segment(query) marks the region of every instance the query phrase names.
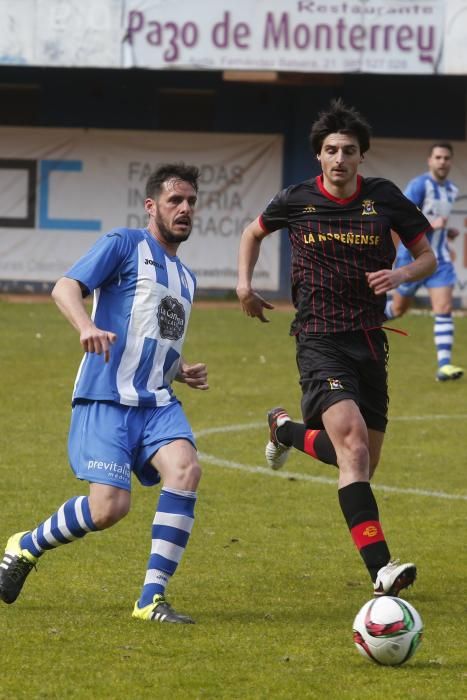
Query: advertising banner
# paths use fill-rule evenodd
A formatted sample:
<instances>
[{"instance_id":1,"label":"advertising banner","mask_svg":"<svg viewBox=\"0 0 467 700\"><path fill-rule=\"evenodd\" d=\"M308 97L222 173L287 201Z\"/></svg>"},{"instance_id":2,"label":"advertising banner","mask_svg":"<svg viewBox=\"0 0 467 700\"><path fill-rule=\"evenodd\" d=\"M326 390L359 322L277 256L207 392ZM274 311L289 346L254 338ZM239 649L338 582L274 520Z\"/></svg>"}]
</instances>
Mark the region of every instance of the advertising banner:
<instances>
[{"instance_id":1,"label":"advertising banner","mask_svg":"<svg viewBox=\"0 0 467 700\"><path fill-rule=\"evenodd\" d=\"M336 0L325 2L310 0L228 0L205 2L194 7L192 0L166 0L160 3L149 0L125 0L125 17L124 66L168 67L227 70L258 70L303 72L433 73L442 72L442 54L445 7L445 0L373 0L369 3L358 0Z\"/></svg>"},{"instance_id":2,"label":"advertising banner","mask_svg":"<svg viewBox=\"0 0 467 700\"><path fill-rule=\"evenodd\" d=\"M120 67L121 60L120 53L123 0L13 0L0 0L0 64L33 65L64 67Z\"/></svg>"},{"instance_id":3,"label":"advertising banner","mask_svg":"<svg viewBox=\"0 0 467 700\"><path fill-rule=\"evenodd\" d=\"M284 186L282 179L282 137L277 135L214 134L64 129L0 128L0 281L53 282L106 231L119 226L138 228L147 225L144 210L144 185L151 171L163 162L183 160L197 165L201 170L199 200L191 238L179 249L181 259L195 271L200 289L234 289L236 282L236 266L239 240L243 228L259 214L273 195ZM387 177L403 189L411 178L425 171L430 142L422 140L374 139L362 165L362 175ZM448 225L458 229L461 235L451 243L458 279L454 294L467 304L467 143L454 141L454 158L450 177L460 189ZM280 240L278 233L264 239L255 277L255 286L260 289L278 291L280 283Z\"/></svg>"},{"instance_id":4,"label":"advertising banner","mask_svg":"<svg viewBox=\"0 0 467 700\"><path fill-rule=\"evenodd\" d=\"M146 180L152 171L161 163L185 161L200 168L200 190L191 238L179 248L180 258L196 273L199 289L233 289L236 284L236 270L239 239L243 228L259 214L274 193L280 189L282 180L282 137L277 135L247 134L215 134L66 129L0 128L0 280L53 282L104 233L115 227L144 228L147 222L144 206ZM254 283L263 290L279 289L280 234L265 240Z\"/></svg>"},{"instance_id":5,"label":"advertising banner","mask_svg":"<svg viewBox=\"0 0 467 700\"><path fill-rule=\"evenodd\" d=\"M217 70L323 73L440 74L467 74L467 44L466 40L467 0L232 0L206 0L196 3L192 0L17 0L0 0L0 63L65 67L79 67Z\"/></svg>"},{"instance_id":6,"label":"advertising banner","mask_svg":"<svg viewBox=\"0 0 467 700\"><path fill-rule=\"evenodd\" d=\"M467 75L467 0L446 0L446 8L444 42L443 40L444 50L443 73L448 75L453 74Z\"/></svg>"}]
</instances>

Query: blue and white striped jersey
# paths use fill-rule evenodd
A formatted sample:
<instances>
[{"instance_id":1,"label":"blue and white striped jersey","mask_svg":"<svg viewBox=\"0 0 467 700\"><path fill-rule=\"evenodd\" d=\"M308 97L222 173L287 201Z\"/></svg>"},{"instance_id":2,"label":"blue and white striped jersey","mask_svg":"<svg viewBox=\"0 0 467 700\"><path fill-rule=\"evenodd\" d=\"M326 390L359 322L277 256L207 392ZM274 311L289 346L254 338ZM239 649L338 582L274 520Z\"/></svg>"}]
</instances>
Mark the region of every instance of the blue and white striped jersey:
<instances>
[{"instance_id":1,"label":"blue and white striped jersey","mask_svg":"<svg viewBox=\"0 0 467 700\"><path fill-rule=\"evenodd\" d=\"M165 406L175 399L171 384L177 373L197 282L192 272L182 264L178 257L168 255L146 229L116 228L100 238L91 249L66 272L65 276L81 282L94 294L92 318L97 327L117 334L116 343L111 347L109 363L105 363L102 355L85 353L77 374L72 401L79 399L111 401L130 406Z\"/></svg>"},{"instance_id":2,"label":"blue and white striped jersey","mask_svg":"<svg viewBox=\"0 0 467 700\"><path fill-rule=\"evenodd\" d=\"M409 182L404 192L405 196L415 203L428 219L439 216L448 217L458 193L458 187L449 180L439 183L427 172L416 177ZM427 235L438 263L451 261L447 241L447 228L439 228ZM406 247L400 243L397 254L397 264L407 264L413 259Z\"/></svg>"}]
</instances>

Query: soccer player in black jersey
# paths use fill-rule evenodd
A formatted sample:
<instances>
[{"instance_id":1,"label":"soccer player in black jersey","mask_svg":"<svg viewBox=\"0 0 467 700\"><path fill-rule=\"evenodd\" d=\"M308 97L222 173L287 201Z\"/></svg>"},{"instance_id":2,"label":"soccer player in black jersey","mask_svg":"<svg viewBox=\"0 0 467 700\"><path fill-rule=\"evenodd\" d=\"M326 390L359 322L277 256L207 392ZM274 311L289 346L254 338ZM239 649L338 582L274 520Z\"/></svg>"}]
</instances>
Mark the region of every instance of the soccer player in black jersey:
<instances>
[{"instance_id":1,"label":"soccer player in black jersey","mask_svg":"<svg viewBox=\"0 0 467 700\"><path fill-rule=\"evenodd\" d=\"M263 239L277 229L288 228L292 254L291 275L292 298L296 313L290 332L296 339L296 354L302 392L302 423L293 422L284 408L273 408L268 415L270 439L266 447L266 458L271 467L277 469L283 465L292 446L339 469L338 491L339 503L353 539L371 576L375 595L395 595L415 581L416 565L392 560L380 522L377 504L369 483L380 457L387 421L388 398L387 381L388 344L383 328L386 293L403 283L424 278L435 270L436 262L426 235L432 230L427 219L392 182L382 178L362 178L357 171L370 144L370 127L361 115L338 99L312 125L310 142L323 171L321 175L282 190L271 201L261 215L244 229L240 243L237 293L245 314L266 323L265 310L274 307L252 288L253 273ZM395 231L413 256L413 262L392 270L395 252L390 230Z\"/></svg>"}]
</instances>

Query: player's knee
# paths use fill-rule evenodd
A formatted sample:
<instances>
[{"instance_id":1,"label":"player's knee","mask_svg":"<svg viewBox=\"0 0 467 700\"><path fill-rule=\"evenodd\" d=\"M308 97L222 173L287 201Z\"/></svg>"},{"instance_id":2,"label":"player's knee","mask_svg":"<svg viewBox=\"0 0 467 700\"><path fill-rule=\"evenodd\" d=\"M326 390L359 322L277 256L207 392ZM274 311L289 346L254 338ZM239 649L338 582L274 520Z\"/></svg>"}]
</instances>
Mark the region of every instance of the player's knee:
<instances>
[{"instance_id":1,"label":"player's knee","mask_svg":"<svg viewBox=\"0 0 467 700\"><path fill-rule=\"evenodd\" d=\"M393 318L398 318L405 314L409 308L409 304L404 302L398 302L393 300L392 305L392 310Z\"/></svg>"},{"instance_id":2,"label":"player's knee","mask_svg":"<svg viewBox=\"0 0 467 700\"><path fill-rule=\"evenodd\" d=\"M187 464L184 470L184 477L189 484L191 484L190 490L195 490L199 483L202 474L202 470L200 465L197 460L194 459Z\"/></svg>"},{"instance_id":3,"label":"player's knee","mask_svg":"<svg viewBox=\"0 0 467 700\"><path fill-rule=\"evenodd\" d=\"M166 481L170 481L171 484L176 484L176 487L183 490L194 491L196 490L201 478L202 471L197 459L193 457L176 465L170 473L166 475Z\"/></svg>"},{"instance_id":4,"label":"player's knee","mask_svg":"<svg viewBox=\"0 0 467 700\"><path fill-rule=\"evenodd\" d=\"M367 473L368 469L369 461L369 454L368 447L364 441L359 441L352 446L351 453L351 460L358 470L359 469Z\"/></svg>"},{"instance_id":5,"label":"player's knee","mask_svg":"<svg viewBox=\"0 0 467 700\"><path fill-rule=\"evenodd\" d=\"M120 497L115 498L98 498L90 501L91 517L97 529L102 530L110 527L126 516L130 508L130 498Z\"/></svg>"},{"instance_id":6,"label":"player's knee","mask_svg":"<svg viewBox=\"0 0 467 700\"><path fill-rule=\"evenodd\" d=\"M452 304L450 301L446 301L446 302L439 304L434 308L433 307L433 312L436 314L446 315L451 314L452 310Z\"/></svg>"},{"instance_id":7,"label":"player's knee","mask_svg":"<svg viewBox=\"0 0 467 700\"><path fill-rule=\"evenodd\" d=\"M347 474L354 480L366 480L369 476L369 453L368 446L364 440L355 438L344 443L343 449L338 450L338 457L339 467L342 474Z\"/></svg>"}]
</instances>

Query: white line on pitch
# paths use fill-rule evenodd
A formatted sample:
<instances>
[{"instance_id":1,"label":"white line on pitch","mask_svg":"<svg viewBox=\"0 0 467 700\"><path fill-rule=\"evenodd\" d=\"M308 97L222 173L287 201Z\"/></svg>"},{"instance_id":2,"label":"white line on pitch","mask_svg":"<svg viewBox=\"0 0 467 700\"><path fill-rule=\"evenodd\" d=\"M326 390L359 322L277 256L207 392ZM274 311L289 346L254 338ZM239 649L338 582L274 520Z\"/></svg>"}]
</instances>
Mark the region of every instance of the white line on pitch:
<instances>
[{"instance_id":1,"label":"white line on pitch","mask_svg":"<svg viewBox=\"0 0 467 700\"><path fill-rule=\"evenodd\" d=\"M200 461L249 473L258 474L290 480L304 481L336 486L338 479L281 470L277 471L261 466L246 465L205 453L199 452ZM441 491L436 491L414 488L403 488L373 483L372 487L377 491L426 497L449 500L456 500L467 501L467 495L459 494L452 494ZM265 422L225 426L205 429L196 432L195 437L197 438L218 433L236 432L260 428L264 428ZM411 417L412 420L456 418L467 418L465 415L454 416L437 416ZM409 420L410 417L400 417L399 420Z\"/></svg>"},{"instance_id":2,"label":"white line on pitch","mask_svg":"<svg viewBox=\"0 0 467 700\"><path fill-rule=\"evenodd\" d=\"M233 432L246 431L261 428L267 429L267 423L265 418L265 421L246 424L231 425L204 429L196 431L196 436L202 437L206 435L228 432ZM419 421L450 420L467 420L467 414L429 414L427 415L403 416L389 416L389 422L397 421Z\"/></svg>"}]
</instances>

